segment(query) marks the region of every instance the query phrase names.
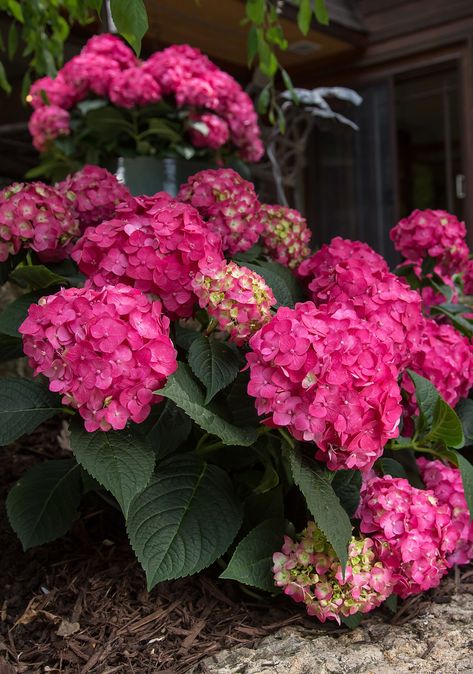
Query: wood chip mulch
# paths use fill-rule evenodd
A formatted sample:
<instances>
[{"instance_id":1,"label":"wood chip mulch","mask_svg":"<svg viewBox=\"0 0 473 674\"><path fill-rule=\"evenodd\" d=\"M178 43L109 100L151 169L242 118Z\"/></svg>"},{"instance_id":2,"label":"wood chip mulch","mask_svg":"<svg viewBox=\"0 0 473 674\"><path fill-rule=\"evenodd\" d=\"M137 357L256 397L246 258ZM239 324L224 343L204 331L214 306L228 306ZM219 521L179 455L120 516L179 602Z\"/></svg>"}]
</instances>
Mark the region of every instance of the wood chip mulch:
<instances>
[{"instance_id":1,"label":"wood chip mulch","mask_svg":"<svg viewBox=\"0 0 473 674\"><path fill-rule=\"evenodd\" d=\"M150 593L146 591L145 577L128 546L120 515L98 499L86 503L79 521L64 539L24 553L6 519L5 498L10 487L29 466L39 460L64 455L57 442L58 427L51 423L44 425L34 436L0 452L0 674L89 674L183 674L202 659L223 649L242 644L252 645L263 637L286 625L300 625L319 633L340 633L345 630L330 624L322 625L306 617L301 608L283 597L270 600L245 592L233 583L218 580L219 569L211 569L193 578L161 584ZM403 604L394 618L386 611L383 617L399 624L415 616L425 604L425 596ZM435 592L428 601L443 601L449 590ZM459 578L449 581L457 586Z\"/></svg>"}]
</instances>

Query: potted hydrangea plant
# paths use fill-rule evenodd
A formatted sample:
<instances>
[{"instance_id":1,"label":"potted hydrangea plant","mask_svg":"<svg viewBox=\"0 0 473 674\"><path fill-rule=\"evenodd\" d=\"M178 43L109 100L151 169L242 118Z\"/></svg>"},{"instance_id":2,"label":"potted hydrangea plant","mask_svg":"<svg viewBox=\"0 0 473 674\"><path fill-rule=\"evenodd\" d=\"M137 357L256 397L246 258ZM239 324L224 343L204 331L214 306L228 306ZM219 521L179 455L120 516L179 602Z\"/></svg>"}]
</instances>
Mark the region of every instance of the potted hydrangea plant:
<instances>
[{"instance_id":1,"label":"potted hydrangea plant","mask_svg":"<svg viewBox=\"0 0 473 674\"><path fill-rule=\"evenodd\" d=\"M245 162L257 162L264 152L253 102L234 79L220 69L198 50L187 45L174 45L153 54L145 61L138 60L133 51L115 35L103 34L91 38L79 54L66 63L55 78L45 77L33 83L27 99L34 109L29 125L34 145L41 153L41 164L29 177L45 175L57 180L87 164L98 164L113 170L135 194L152 194L162 188L175 195L178 185L190 175L203 168L230 165L245 173Z\"/></svg>"}]
</instances>

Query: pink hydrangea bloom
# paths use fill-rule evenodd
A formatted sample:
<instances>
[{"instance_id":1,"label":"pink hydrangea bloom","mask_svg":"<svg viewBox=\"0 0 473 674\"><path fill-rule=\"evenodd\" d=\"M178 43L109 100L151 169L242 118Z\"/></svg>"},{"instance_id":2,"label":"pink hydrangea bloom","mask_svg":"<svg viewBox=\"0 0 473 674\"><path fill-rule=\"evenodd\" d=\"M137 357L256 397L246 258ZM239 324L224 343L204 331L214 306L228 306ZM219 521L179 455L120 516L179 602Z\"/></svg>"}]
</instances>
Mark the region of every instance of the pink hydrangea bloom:
<instances>
[{"instance_id":1,"label":"pink hydrangea bloom","mask_svg":"<svg viewBox=\"0 0 473 674\"><path fill-rule=\"evenodd\" d=\"M217 149L225 145L229 138L229 131L227 123L223 119L216 115L211 113L205 113L201 114L192 114L189 120L193 123L189 126L189 133L192 143L195 147L202 148L208 147L213 149ZM208 130L205 132L201 125Z\"/></svg>"},{"instance_id":2,"label":"pink hydrangea bloom","mask_svg":"<svg viewBox=\"0 0 473 674\"><path fill-rule=\"evenodd\" d=\"M251 99L231 76L223 72L198 50L186 45L173 45L160 52L153 54L142 67L156 79L162 90L164 95L173 95L179 107L196 107L216 112L228 125L232 142L239 150L240 156L247 161L258 161L264 152L256 113Z\"/></svg>"},{"instance_id":3,"label":"pink hydrangea bloom","mask_svg":"<svg viewBox=\"0 0 473 674\"><path fill-rule=\"evenodd\" d=\"M395 584L394 592L403 598L425 591L438 585L442 577L448 570L447 555L454 551L458 541L458 530L452 523L452 513L449 505L439 503L432 490L423 490L412 487L406 479L385 476L368 479L362 487L360 504L356 515L360 520L360 531L369 535L375 542L380 560L393 572Z\"/></svg>"},{"instance_id":4,"label":"pink hydrangea bloom","mask_svg":"<svg viewBox=\"0 0 473 674\"><path fill-rule=\"evenodd\" d=\"M82 100L91 92L101 97L107 97L112 81L121 72L119 64L114 60L106 57L91 53L82 53L67 62L60 72L61 75L74 92L77 100Z\"/></svg>"},{"instance_id":5,"label":"pink hydrangea bloom","mask_svg":"<svg viewBox=\"0 0 473 674\"><path fill-rule=\"evenodd\" d=\"M44 77L37 80L32 84L26 101L35 109L49 105L53 105L66 110L70 109L74 105L76 101L75 93L60 74L56 78Z\"/></svg>"},{"instance_id":6,"label":"pink hydrangea bloom","mask_svg":"<svg viewBox=\"0 0 473 674\"><path fill-rule=\"evenodd\" d=\"M33 144L36 149L41 152L46 150L50 142L60 136L70 134L70 117L67 111L54 105L38 108L32 113L29 122L28 127L33 140Z\"/></svg>"},{"instance_id":7,"label":"pink hydrangea bloom","mask_svg":"<svg viewBox=\"0 0 473 674\"><path fill-rule=\"evenodd\" d=\"M390 235L395 247L405 258L419 263L427 256L436 259L443 273L447 274L456 273L468 257L469 251L465 242L466 230L465 224L459 220L453 215L441 210L415 210L408 217L404 218L391 230Z\"/></svg>"},{"instance_id":8,"label":"pink hydrangea bloom","mask_svg":"<svg viewBox=\"0 0 473 674\"><path fill-rule=\"evenodd\" d=\"M387 270L385 261L367 246L356 242L349 243L336 238L331 244L325 245L308 260L299 267L299 273L310 281L308 287L311 293L311 298L317 306L338 303L342 306L349 304L353 307L359 317L370 322L381 340L392 346L395 362L400 368L405 367L412 353L417 347L420 338L421 310L421 298L419 293L410 289L406 282ZM351 247L354 254L347 255Z\"/></svg>"},{"instance_id":9,"label":"pink hydrangea bloom","mask_svg":"<svg viewBox=\"0 0 473 674\"><path fill-rule=\"evenodd\" d=\"M273 554L273 571L275 584L296 602L305 602L308 615L316 616L322 623L329 619L335 620L340 624L341 617L348 617L359 612L366 613L381 605L393 592L393 580L392 573L377 556L375 544L369 537L352 538L348 550L348 560L344 574L339 560L333 548L313 521L309 522L306 529L299 535L296 542L286 535L282 551Z\"/></svg>"},{"instance_id":10,"label":"pink hydrangea bloom","mask_svg":"<svg viewBox=\"0 0 473 674\"><path fill-rule=\"evenodd\" d=\"M261 204L260 214L263 224L262 238L265 252L270 258L283 265L293 269L299 266L302 261L310 255L309 243L311 238L311 234L306 221L297 210L278 205Z\"/></svg>"},{"instance_id":11,"label":"pink hydrangea bloom","mask_svg":"<svg viewBox=\"0 0 473 674\"><path fill-rule=\"evenodd\" d=\"M296 304L295 309L280 307L274 317L250 339L250 353L246 355L250 370L249 395L256 397L256 408L259 414L267 416L273 425L287 428L296 439L315 443L317 447L316 458L326 462L330 470L353 468L368 469L381 454L388 439L397 437L401 411L397 368L393 365L391 349L379 339L368 322L360 319L351 308L327 305L319 309L311 302Z\"/></svg>"},{"instance_id":12,"label":"pink hydrangea bloom","mask_svg":"<svg viewBox=\"0 0 473 674\"><path fill-rule=\"evenodd\" d=\"M217 321L220 329L230 333L230 339L237 344L243 344L263 325L268 322L271 316L271 307L276 304L273 293L262 277L255 272L231 261L219 271L212 270L212 274L198 273L193 281L193 288L199 299L200 306L206 309L209 315Z\"/></svg>"},{"instance_id":13,"label":"pink hydrangea bloom","mask_svg":"<svg viewBox=\"0 0 473 674\"><path fill-rule=\"evenodd\" d=\"M67 258L73 239L79 235L79 226L71 211L68 201L58 190L40 182L32 183L14 183L0 192L0 261L6 260L9 255L17 254L23 247L34 250L42 261L57 261Z\"/></svg>"},{"instance_id":14,"label":"pink hydrangea bloom","mask_svg":"<svg viewBox=\"0 0 473 674\"><path fill-rule=\"evenodd\" d=\"M423 320L421 328L421 339L416 351L412 352L408 367L415 372L430 380L450 406L455 406L460 399L467 397L470 389L473 385L473 346L471 340L461 334L449 324L439 324L432 319L427 318ZM403 378L403 387L410 393L414 394L414 386L406 373Z\"/></svg>"},{"instance_id":15,"label":"pink hydrangea bloom","mask_svg":"<svg viewBox=\"0 0 473 674\"><path fill-rule=\"evenodd\" d=\"M146 105L158 102L161 98L161 91L160 87L153 77L140 67L136 66L126 70L116 73L112 77L108 92L111 102L119 107L130 108Z\"/></svg>"},{"instance_id":16,"label":"pink hydrangea bloom","mask_svg":"<svg viewBox=\"0 0 473 674\"><path fill-rule=\"evenodd\" d=\"M458 542L452 554L447 557L449 565L469 563L473 558L473 524L470 520L470 516L465 496L461 474L458 468L445 464L439 460L431 460L421 457L417 461L421 476L427 488L432 491L440 504L447 504L452 510L452 523L458 532Z\"/></svg>"},{"instance_id":17,"label":"pink hydrangea bloom","mask_svg":"<svg viewBox=\"0 0 473 674\"><path fill-rule=\"evenodd\" d=\"M103 168L93 165L86 165L79 171L69 176L57 185L57 189L67 196L73 209L74 214L78 220L82 231L89 226L96 225L103 221L113 218L118 204L128 201L131 197L127 188L117 181L116 177Z\"/></svg>"},{"instance_id":18,"label":"pink hydrangea bloom","mask_svg":"<svg viewBox=\"0 0 473 674\"><path fill-rule=\"evenodd\" d=\"M29 309L28 316L18 330L23 336L24 350L36 374L43 374L50 380L49 389L61 394L63 403L76 408L85 421L85 428L91 432L97 430L123 429L129 420L139 423L145 420L149 414L151 406L162 399L154 392L162 387L177 367L176 352L169 337L169 319L162 315L160 302L152 302L138 290L120 284L99 290L71 288L43 298Z\"/></svg>"},{"instance_id":19,"label":"pink hydrangea bloom","mask_svg":"<svg viewBox=\"0 0 473 674\"><path fill-rule=\"evenodd\" d=\"M389 269L386 260L372 249L368 244L362 242L349 240L340 237L336 237L331 240L330 244L324 244L319 251L303 261L297 269L297 274L308 286L314 281L316 276L321 275L330 282L334 275L338 264L339 265L351 260L354 265L356 260L357 265L369 268L373 273L379 271L388 273Z\"/></svg>"},{"instance_id":20,"label":"pink hydrangea bloom","mask_svg":"<svg viewBox=\"0 0 473 674\"><path fill-rule=\"evenodd\" d=\"M148 204L148 214L136 213L136 210L144 210L138 199L122 206L117 211L115 219L103 222L96 227L88 227L74 249L72 257L78 264L80 269L98 287L122 282L158 296L162 301L165 311L173 318L191 316L196 299L191 282L199 270L210 273L223 264L219 238L208 231L196 210L191 207L164 196L160 205L160 199L155 194L153 206Z\"/></svg>"},{"instance_id":21,"label":"pink hydrangea bloom","mask_svg":"<svg viewBox=\"0 0 473 674\"><path fill-rule=\"evenodd\" d=\"M212 230L221 236L223 247L230 255L248 250L256 243L263 229L263 223L259 213L260 207L253 185L241 177L238 173L231 169L211 169L198 172L189 178L180 188L177 199L189 203L196 208Z\"/></svg>"},{"instance_id":22,"label":"pink hydrangea bloom","mask_svg":"<svg viewBox=\"0 0 473 674\"><path fill-rule=\"evenodd\" d=\"M93 55L107 58L116 62L123 71L136 65L138 61L134 53L118 36L110 34L100 34L91 37L81 51L82 55Z\"/></svg>"}]
</instances>

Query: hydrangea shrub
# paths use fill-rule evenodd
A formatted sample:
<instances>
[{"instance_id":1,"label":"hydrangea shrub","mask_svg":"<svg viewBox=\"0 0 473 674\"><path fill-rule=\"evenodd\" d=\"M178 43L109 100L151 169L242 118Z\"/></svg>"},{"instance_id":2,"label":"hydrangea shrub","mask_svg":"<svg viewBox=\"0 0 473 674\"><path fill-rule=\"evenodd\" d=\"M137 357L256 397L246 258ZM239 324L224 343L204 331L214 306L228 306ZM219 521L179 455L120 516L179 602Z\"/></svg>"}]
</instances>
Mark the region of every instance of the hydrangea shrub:
<instances>
[{"instance_id":1,"label":"hydrangea shrub","mask_svg":"<svg viewBox=\"0 0 473 674\"><path fill-rule=\"evenodd\" d=\"M57 414L69 420L71 454L35 465L12 489L7 500L8 516L25 549L63 536L79 515L83 496L89 499L92 476L96 498L114 499L123 513L130 542L147 575L148 587L214 566L223 577L274 594L281 592L304 606L311 617L351 624L395 595L403 599L435 587L454 564L467 564L473 557L473 467L463 449L473 443L473 404L468 397L473 384L471 265L465 253L464 226L455 218L437 211L417 212L394 227L393 242L408 258L392 273L384 259L364 243L336 238L311 254L307 222L294 210L260 203L253 186L229 169L200 172L183 184L176 199L164 193L134 198L104 169L88 166L52 188L41 183L15 184L0 192L0 258L2 278L18 297L0 313L0 338L3 360L26 356L35 378L4 379L0 388L0 444L9 445ZM174 91L177 99L198 105L209 94L189 48L170 48L141 66L123 45L106 36L97 39L53 81L43 82L53 105L71 106L75 96L139 67L142 76L158 78L162 95ZM218 116L227 78L212 68L212 111ZM94 81L102 58L114 61L103 81ZM37 110L46 110L35 87L31 99ZM228 122L228 129L214 127L215 134L237 132ZM427 303L427 291L441 297Z\"/></svg>"}]
</instances>

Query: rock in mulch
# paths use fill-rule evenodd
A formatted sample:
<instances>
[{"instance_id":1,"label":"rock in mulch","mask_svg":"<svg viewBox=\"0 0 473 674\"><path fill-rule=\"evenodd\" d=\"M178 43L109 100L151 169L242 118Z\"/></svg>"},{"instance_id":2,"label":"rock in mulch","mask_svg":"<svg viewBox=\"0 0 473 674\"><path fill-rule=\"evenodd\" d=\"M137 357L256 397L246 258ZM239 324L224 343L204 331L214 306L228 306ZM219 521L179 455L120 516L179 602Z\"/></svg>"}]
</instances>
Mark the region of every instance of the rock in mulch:
<instances>
[{"instance_id":1,"label":"rock in mulch","mask_svg":"<svg viewBox=\"0 0 473 674\"><path fill-rule=\"evenodd\" d=\"M252 649L244 646L222 651L216 655L205 659L192 670L192 674L407 674L413 672L417 674L473 674L473 594L457 594L452 597L449 603L431 604L422 609L417 617L402 625L391 625L384 622L371 620L353 631L336 636L322 636L300 627L287 627L264 639Z\"/></svg>"}]
</instances>

